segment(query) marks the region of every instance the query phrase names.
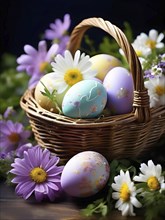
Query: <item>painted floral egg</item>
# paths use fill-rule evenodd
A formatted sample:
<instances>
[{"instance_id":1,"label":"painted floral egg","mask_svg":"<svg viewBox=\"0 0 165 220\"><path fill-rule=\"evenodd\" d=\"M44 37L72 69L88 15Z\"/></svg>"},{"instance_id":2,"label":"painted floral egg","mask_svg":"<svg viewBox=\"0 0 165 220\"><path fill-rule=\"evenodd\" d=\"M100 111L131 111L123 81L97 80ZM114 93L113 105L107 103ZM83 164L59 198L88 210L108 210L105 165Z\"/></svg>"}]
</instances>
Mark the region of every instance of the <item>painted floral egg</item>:
<instances>
[{"instance_id":1,"label":"painted floral egg","mask_svg":"<svg viewBox=\"0 0 165 220\"><path fill-rule=\"evenodd\" d=\"M40 106L45 109L52 112L58 113L58 109L57 109L55 104L46 96L45 96L41 93L44 92L44 85L48 89L51 94L55 88L54 87L53 80L54 73L49 73L45 75L44 75L37 84L36 86L34 95L35 99ZM56 100L59 107L61 108L62 104L62 101L64 96L66 92L65 90L62 94L56 94Z\"/></svg>"},{"instance_id":2,"label":"painted floral egg","mask_svg":"<svg viewBox=\"0 0 165 220\"><path fill-rule=\"evenodd\" d=\"M92 64L91 69L96 70L97 72L97 73L96 77L102 81L103 81L104 78L107 73L113 68L119 66L121 66L121 64L120 60L116 58L113 56L106 54L98 54L96 55L91 57L90 60Z\"/></svg>"},{"instance_id":3,"label":"painted floral egg","mask_svg":"<svg viewBox=\"0 0 165 220\"><path fill-rule=\"evenodd\" d=\"M101 114L106 104L107 100L107 94L106 90L103 85L103 84L96 80L83 80L73 85L66 93L63 100L62 105L62 110L63 114L69 117L76 118L92 118L96 117Z\"/></svg>"},{"instance_id":4,"label":"painted floral egg","mask_svg":"<svg viewBox=\"0 0 165 220\"><path fill-rule=\"evenodd\" d=\"M134 91L133 80L132 75L130 74L128 70L122 67L115 67L107 73L103 82L104 87L106 88L107 94L107 105L106 107L110 110L113 115L118 114L123 114L128 113L132 111L133 97L133 89Z\"/></svg>"},{"instance_id":5,"label":"painted floral egg","mask_svg":"<svg viewBox=\"0 0 165 220\"><path fill-rule=\"evenodd\" d=\"M110 171L110 167L108 162L104 156L97 152L91 151L85 151L80 153L79 153L72 157L66 164L63 170L61 177L61 185L64 191L68 194L72 196L79 197L86 197L94 195L102 189L103 189L107 182L109 177Z\"/></svg>"}]
</instances>

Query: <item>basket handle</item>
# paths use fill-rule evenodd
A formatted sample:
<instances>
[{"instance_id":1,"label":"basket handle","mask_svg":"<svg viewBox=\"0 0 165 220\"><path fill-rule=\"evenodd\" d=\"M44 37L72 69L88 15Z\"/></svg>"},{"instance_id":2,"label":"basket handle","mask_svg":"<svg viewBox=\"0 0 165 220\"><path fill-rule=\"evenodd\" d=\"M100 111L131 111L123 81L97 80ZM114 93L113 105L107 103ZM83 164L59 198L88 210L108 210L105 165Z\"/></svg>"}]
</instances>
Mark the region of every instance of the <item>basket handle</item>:
<instances>
[{"instance_id":1,"label":"basket handle","mask_svg":"<svg viewBox=\"0 0 165 220\"><path fill-rule=\"evenodd\" d=\"M78 48L79 48L84 34L89 28L94 27L100 28L109 34L113 37L124 52L128 63L129 64L130 72L132 73L134 85L134 93L133 110L135 117L136 118L138 122L146 122L150 120L150 115L149 98L147 90L144 86L144 83L143 74L140 62L132 46L128 41L128 40L125 35L119 28L108 21L106 21L101 18L100 18L92 17L94 18L89 18L84 20L75 27L72 32L70 38L67 48L72 54L74 54Z\"/></svg>"}]
</instances>

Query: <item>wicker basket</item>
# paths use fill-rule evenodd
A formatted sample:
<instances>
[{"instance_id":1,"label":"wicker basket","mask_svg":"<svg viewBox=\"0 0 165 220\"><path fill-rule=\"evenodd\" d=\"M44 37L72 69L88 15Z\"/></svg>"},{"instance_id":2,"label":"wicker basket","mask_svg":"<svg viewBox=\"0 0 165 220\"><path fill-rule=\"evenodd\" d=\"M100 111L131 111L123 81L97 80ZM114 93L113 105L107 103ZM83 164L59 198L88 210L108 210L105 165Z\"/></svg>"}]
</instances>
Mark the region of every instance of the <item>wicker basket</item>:
<instances>
[{"instance_id":1,"label":"wicker basket","mask_svg":"<svg viewBox=\"0 0 165 220\"><path fill-rule=\"evenodd\" d=\"M101 18L90 18L84 20L73 29L68 47L72 54L79 48L84 32L92 27L100 28L112 36L123 50L127 59L133 77L134 85L134 95L133 110L130 114L102 117L95 119L74 119L50 112L40 107L34 99L34 91L27 90L21 99L20 102L21 107L25 110L30 120L31 127L37 141L41 146L47 148L61 158L61 162L65 163L74 155L82 151L91 150L99 152L105 156L108 160L122 158L137 158L143 155L152 149L155 144L159 139L161 135L165 133L165 106L152 109L149 108L149 99L147 91L144 86L143 75L140 63L134 50L124 34L119 28L107 21L105 21Z\"/></svg>"}]
</instances>

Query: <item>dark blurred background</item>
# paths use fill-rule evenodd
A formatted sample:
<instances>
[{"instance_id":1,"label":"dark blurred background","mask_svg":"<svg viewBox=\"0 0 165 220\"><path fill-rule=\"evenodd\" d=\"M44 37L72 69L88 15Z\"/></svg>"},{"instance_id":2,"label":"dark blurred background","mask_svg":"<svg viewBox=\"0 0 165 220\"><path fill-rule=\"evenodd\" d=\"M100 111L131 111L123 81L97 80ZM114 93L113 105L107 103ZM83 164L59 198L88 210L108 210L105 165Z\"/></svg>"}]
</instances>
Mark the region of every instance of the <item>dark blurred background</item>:
<instances>
[{"instance_id":1,"label":"dark blurred background","mask_svg":"<svg viewBox=\"0 0 165 220\"><path fill-rule=\"evenodd\" d=\"M165 0L102 0L94 1L84 0L80 1L72 0L7 0L1 0L0 15L0 53L9 52L18 56L23 53L23 46L28 43L36 48L41 35L49 26L49 24L57 18L63 19L64 13L69 13L72 21L70 31L81 21L86 18L96 16L110 21L122 29L124 21L128 21L133 29L134 36L139 35L142 31L147 33L152 27L160 31L165 31Z\"/></svg>"}]
</instances>

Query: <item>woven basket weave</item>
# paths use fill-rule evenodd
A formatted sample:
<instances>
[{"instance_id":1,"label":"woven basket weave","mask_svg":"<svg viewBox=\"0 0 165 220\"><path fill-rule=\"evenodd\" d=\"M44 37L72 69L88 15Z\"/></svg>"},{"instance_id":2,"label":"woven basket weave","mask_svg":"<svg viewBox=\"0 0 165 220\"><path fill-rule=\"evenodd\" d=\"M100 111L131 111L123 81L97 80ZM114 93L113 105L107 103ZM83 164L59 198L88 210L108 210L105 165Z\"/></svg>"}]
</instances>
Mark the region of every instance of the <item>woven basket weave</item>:
<instances>
[{"instance_id":1,"label":"woven basket weave","mask_svg":"<svg viewBox=\"0 0 165 220\"><path fill-rule=\"evenodd\" d=\"M90 18L84 20L73 29L68 47L68 48L73 55L79 47L85 31L92 27L96 27L103 30L113 37L124 52L129 65L130 71L133 75L134 87L134 93L133 110L130 114L102 117L95 119L75 119L49 112L41 107L34 99L34 90L27 90L20 100L20 105L25 111L29 119L35 138L40 145L47 148L61 158L61 162L65 163L74 155L82 151L91 150L99 152L105 156L108 160L122 158L137 158L143 155L152 149L153 145L158 141L161 135L165 133L165 106L151 109L150 110L148 93L144 86L143 75L140 63L134 50L124 34L119 28L107 21L105 21L101 18Z\"/></svg>"}]
</instances>

